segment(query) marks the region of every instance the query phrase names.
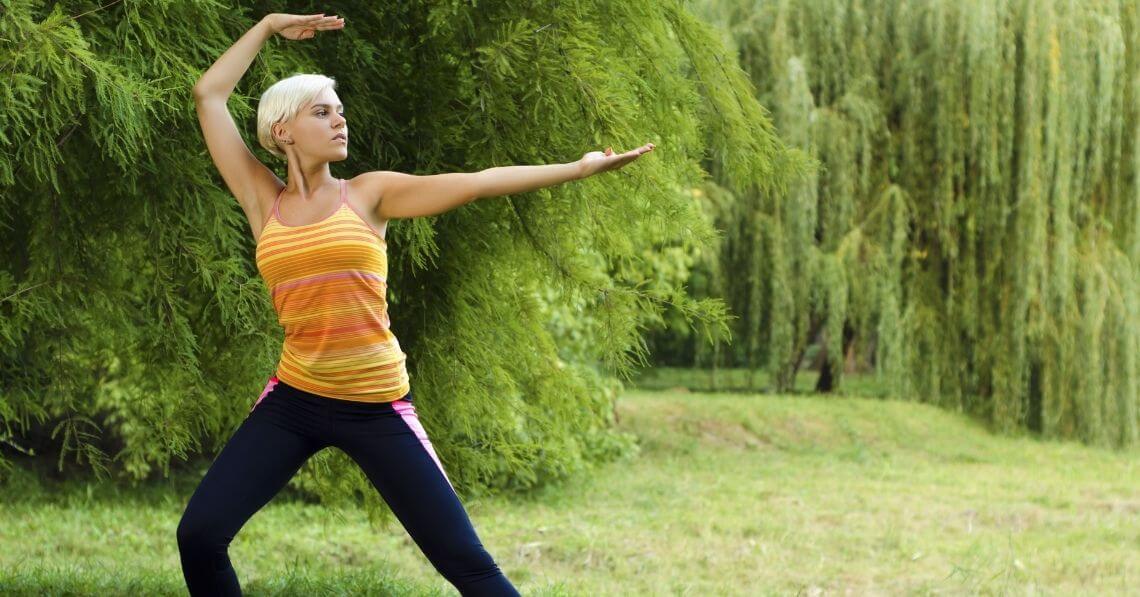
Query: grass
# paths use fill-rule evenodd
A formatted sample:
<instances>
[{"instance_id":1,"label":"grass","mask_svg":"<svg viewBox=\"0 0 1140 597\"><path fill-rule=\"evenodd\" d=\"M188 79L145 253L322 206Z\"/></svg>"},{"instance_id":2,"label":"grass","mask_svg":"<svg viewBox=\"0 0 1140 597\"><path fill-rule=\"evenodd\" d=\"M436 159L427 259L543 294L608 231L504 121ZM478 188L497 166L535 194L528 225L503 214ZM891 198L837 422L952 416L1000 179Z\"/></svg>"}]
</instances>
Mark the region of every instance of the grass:
<instances>
[{"instance_id":1,"label":"grass","mask_svg":"<svg viewBox=\"0 0 1140 597\"><path fill-rule=\"evenodd\" d=\"M641 454L530 495L470 500L465 502L483 542L521 592L528 595L757 594L1140 594L1140 451L1112 452L1074 444L990 435L975 421L923 404L849 397L774 396L633 390L619 401L620 426L640 437ZM190 476L135 490L70 483L55 488L25 476L0 487L0 594L185 594L174 536L180 513L198 478ZM399 527L370 528L363 516L332 517L325 508L287 499L284 493L253 517L231 545L230 554L248 595L455 595Z\"/></svg>"}]
</instances>

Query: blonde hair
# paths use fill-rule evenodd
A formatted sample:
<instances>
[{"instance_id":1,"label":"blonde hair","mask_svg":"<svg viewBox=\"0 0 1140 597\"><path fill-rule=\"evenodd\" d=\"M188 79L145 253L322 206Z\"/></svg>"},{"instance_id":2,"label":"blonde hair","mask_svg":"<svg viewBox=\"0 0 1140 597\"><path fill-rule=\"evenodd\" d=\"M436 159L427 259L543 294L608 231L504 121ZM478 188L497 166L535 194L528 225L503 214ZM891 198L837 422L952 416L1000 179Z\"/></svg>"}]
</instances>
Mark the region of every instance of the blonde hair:
<instances>
[{"instance_id":1,"label":"blonde hair","mask_svg":"<svg viewBox=\"0 0 1140 597\"><path fill-rule=\"evenodd\" d=\"M336 81L329 77L317 74L296 74L273 83L260 97L257 112L257 135L259 144L274 155L282 159L288 159L272 135L272 125L279 122L289 122L309 103L327 87L336 88Z\"/></svg>"}]
</instances>

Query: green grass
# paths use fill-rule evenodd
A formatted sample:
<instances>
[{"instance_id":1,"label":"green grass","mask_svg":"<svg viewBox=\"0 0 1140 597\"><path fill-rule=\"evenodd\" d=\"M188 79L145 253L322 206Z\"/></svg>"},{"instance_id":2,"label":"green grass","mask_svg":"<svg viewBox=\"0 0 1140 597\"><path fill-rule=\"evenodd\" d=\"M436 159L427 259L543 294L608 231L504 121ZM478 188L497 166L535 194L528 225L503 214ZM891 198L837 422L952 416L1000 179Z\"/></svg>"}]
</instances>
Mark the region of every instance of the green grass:
<instances>
[{"instance_id":1,"label":"green grass","mask_svg":"<svg viewBox=\"0 0 1140 597\"><path fill-rule=\"evenodd\" d=\"M1079 445L990 435L975 421L924 404L846 397L776 396L630 391L619 402L620 426L640 437L641 454L528 496L472 500L465 502L482 540L510 578L526 595L759 594L1140 594L1140 451L1112 452ZM72 483L54 488L23 477L0 489L0 594L185 594L175 540L176 523L197 478L181 478L135 491ZM371 529L362 515L341 518L282 494L249 521L229 549L247 594L455 595L398 526Z\"/></svg>"}]
</instances>

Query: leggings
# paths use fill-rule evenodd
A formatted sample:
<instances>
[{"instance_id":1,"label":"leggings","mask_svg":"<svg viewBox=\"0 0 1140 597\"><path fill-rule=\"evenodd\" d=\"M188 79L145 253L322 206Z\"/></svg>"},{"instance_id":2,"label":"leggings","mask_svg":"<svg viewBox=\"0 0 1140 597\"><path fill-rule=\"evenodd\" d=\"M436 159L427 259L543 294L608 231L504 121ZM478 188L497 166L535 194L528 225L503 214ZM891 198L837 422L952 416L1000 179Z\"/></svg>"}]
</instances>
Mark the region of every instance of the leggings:
<instances>
[{"instance_id":1,"label":"leggings","mask_svg":"<svg viewBox=\"0 0 1140 597\"><path fill-rule=\"evenodd\" d=\"M229 544L249 518L281 490L309 457L327 446L335 446L355 460L436 570L464 595L519 595L486 551L442 467L413 407L411 392L394 403L366 403L323 397L289 386L274 376L206 473L190 499L176 530L183 575L191 595L241 595L241 588L227 553Z\"/></svg>"}]
</instances>

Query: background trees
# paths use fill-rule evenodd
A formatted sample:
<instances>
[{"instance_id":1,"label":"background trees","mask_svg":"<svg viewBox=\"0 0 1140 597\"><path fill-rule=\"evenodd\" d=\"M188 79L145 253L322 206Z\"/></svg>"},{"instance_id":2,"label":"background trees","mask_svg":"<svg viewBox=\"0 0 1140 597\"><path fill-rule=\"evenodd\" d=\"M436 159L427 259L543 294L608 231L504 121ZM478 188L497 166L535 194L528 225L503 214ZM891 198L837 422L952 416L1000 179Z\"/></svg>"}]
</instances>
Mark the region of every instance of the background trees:
<instances>
[{"instance_id":1,"label":"background trees","mask_svg":"<svg viewBox=\"0 0 1140 597\"><path fill-rule=\"evenodd\" d=\"M1140 436L1140 409L1137 394L1140 330L1140 181L1136 180L1140 158L1140 11L1135 3L1112 0L1073 3L1050 0L745 2L738 0L699 1L700 14L722 26L786 142L810 152L822 165L813 178L783 194L748 192L707 205L727 237L708 277L722 281L716 292L736 315L732 351L723 351L721 363L769 368L777 389L789 388L809 346L819 345L820 390L835 386L845 368L874 367L892 386L891 394L977 414L1003 429L1025 428L1100 444L1134 444Z\"/></svg>"}]
</instances>

